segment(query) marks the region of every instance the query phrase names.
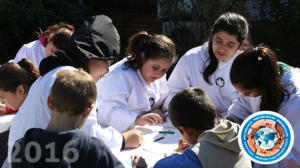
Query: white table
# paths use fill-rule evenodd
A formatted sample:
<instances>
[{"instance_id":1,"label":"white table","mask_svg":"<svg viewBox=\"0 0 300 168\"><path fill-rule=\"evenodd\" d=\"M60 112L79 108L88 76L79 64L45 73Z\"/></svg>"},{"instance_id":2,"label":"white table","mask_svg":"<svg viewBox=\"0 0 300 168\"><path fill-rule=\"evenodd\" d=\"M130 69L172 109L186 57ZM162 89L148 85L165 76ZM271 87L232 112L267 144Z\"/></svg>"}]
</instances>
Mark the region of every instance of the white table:
<instances>
[{"instance_id":1,"label":"white table","mask_svg":"<svg viewBox=\"0 0 300 168\"><path fill-rule=\"evenodd\" d=\"M124 167L131 167L130 156L136 154L142 156L145 160L148 166L149 167L153 167L157 161L165 157L177 152L178 144L178 140L180 139L180 135L176 128L174 128L168 118L167 122L159 124L152 126L141 126L135 127L138 129L143 131L144 133L144 141L140 147L136 149L129 149L123 150L120 152L114 152L114 153L119 160L126 166ZM158 132L160 131L171 131L175 133L173 134L163 134ZM161 137L165 137L164 138L156 142L153 141Z\"/></svg>"}]
</instances>

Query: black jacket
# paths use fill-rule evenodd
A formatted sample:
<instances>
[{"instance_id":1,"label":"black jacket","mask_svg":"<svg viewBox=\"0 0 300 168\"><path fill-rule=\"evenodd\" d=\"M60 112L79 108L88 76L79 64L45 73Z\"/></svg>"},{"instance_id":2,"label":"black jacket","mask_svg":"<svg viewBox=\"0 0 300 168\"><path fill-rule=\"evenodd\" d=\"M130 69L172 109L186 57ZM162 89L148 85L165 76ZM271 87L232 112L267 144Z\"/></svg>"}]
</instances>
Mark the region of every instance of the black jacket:
<instances>
[{"instance_id":1,"label":"black jacket","mask_svg":"<svg viewBox=\"0 0 300 168\"><path fill-rule=\"evenodd\" d=\"M119 35L110 18L104 15L98 15L90 18L85 21L80 27L76 29L71 38L66 48L63 52L62 50L57 51L52 55L43 59L40 64L39 69L42 76L53 69L60 66L72 66L76 68L82 68L87 70L87 66L88 62L92 59L107 60L117 60L119 56L120 52L120 39Z\"/></svg>"}]
</instances>

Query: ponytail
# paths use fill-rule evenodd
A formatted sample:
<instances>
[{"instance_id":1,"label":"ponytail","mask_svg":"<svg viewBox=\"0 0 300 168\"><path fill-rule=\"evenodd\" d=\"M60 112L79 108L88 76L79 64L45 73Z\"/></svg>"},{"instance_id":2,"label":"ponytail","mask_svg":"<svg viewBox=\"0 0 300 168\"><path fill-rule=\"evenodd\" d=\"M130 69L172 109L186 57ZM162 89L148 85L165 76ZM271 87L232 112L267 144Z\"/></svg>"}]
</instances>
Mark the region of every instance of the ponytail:
<instances>
[{"instance_id":1,"label":"ponytail","mask_svg":"<svg viewBox=\"0 0 300 168\"><path fill-rule=\"evenodd\" d=\"M0 67L0 89L4 90L5 91L9 91L14 93L19 85L23 85L24 89L28 91L33 83L39 76L39 71L28 59L24 58L22 60L17 63L11 62L4 64Z\"/></svg>"},{"instance_id":2,"label":"ponytail","mask_svg":"<svg viewBox=\"0 0 300 168\"><path fill-rule=\"evenodd\" d=\"M128 69L129 67L135 70L139 69L143 64L142 52L145 52L145 48L149 42L152 37L152 35L148 34L135 34L133 38L130 42L127 50L127 54L131 54L126 56L128 60L125 64L126 68Z\"/></svg>"},{"instance_id":3,"label":"ponytail","mask_svg":"<svg viewBox=\"0 0 300 168\"><path fill-rule=\"evenodd\" d=\"M23 58L22 60L18 62L18 65L24 69L26 74L27 75L25 75L27 79L26 78L26 82L22 85L26 85L25 86L26 89L27 87L28 91L31 86L39 77L40 76L39 71L29 59Z\"/></svg>"},{"instance_id":4,"label":"ponytail","mask_svg":"<svg viewBox=\"0 0 300 168\"><path fill-rule=\"evenodd\" d=\"M175 62L176 54L175 45L172 40L167 37L163 35L153 35L153 36L147 33L143 32L140 32L136 34L131 38L127 51L127 57L128 61L126 62L125 63L125 69L131 68L135 70L136 70L142 67L143 63L149 59L156 59L163 58L170 59Z\"/></svg>"},{"instance_id":5,"label":"ponytail","mask_svg":"<svg viewBox=\"0 0 300 168\"><path fill-rule=\"evenodd\" d=\"M258 89L261 93L262 97L261 98L260 110L268 110L277 111L277 109L284 99L286 95L288 100L290 95L288 91L283 88L283 84L280 79L280 73L279 69L277 65L277 60L275 54L271 49L264 47L260 46L246 51L241 54L234 60L230 73L231 82L235 85L239 85L244 89Z\"/></svg>"}]
</instances>

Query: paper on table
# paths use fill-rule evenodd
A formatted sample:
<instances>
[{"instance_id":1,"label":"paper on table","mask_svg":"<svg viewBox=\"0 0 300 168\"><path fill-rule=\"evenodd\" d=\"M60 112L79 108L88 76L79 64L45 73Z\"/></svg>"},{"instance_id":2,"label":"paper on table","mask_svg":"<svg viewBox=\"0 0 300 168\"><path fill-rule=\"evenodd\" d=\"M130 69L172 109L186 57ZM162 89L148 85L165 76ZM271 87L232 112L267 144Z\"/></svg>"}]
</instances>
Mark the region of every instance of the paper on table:
<instances>
[{"instance_id":1,"label":"paper on table","mask_svg":"<svg viewBox=\"0 0 300 168\"><path fill-rule=\"evenodd\" d=\"M176 129L171 123L169 119L168 118L167 122L158 124L154 126L140 126L136 128L139 129L143 131L144 133L144 142L139 149L142 149L145 156L145 159L148 164L149 165L153 164L153 165L159 160L165 157L177 152L178 144L179 138L180 140L180 135ZM158 132L160 131L172 131L175 133L173 134L163 134ZM164 138L156 142L154 142L154 140L163 136L164 136Z\"/></svg>"},{"instance_id":2,"label":"paper on table","mask_svg":"<svg viewBox=\"0 0 300 168\"><path fill-rule=\"evenodd\" d=\"M177 152L178 144L178 142L180 138L180 136L177 130L172 125L169 119L167 119L167 122L158 124L153 126L146 125L144 126L136 126L135 128L139 129L139 130L143 131L144 135L144 141L140 147L136 149L130 149L122 150L120 153L125 156L128 156L136 154L142 156L145 160L148 166L149 167L153 167L157 161L165 157ZM172 131L175 133L173 134L163 134L158 132L160 131ZM118 159L123 163L122 158L119 154L114 152ZM154 142L154 140L163 136L164 136L164 138L156 142Z\"/></svg>"},{"instance_id":3,"label":"paper on table","mask_svg":"<svg viewBox=\"0 0 300 168\"><path fill-rule=\"evenodd\" d=\"M131 159L131 154L127 154L126 152L116 152L118 153L113 152L114 154L118 159L124 166L126 168L132 168Z\"/></svg>"}]
</instances>

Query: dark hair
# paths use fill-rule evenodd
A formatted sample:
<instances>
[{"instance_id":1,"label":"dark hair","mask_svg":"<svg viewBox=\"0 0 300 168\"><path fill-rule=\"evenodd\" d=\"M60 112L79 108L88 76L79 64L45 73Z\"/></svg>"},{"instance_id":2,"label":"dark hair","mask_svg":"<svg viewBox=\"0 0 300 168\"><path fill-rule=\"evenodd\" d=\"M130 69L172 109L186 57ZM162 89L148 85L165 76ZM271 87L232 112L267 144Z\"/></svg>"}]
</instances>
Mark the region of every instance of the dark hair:
<instances>
[{"instance_id":1,"label":"dark hair","mask_svg":"<svg viewBox=\"0 0 300 168\"><path fill-rule=\"evenodd\" d=\"M61 113L64 112L68 112L70 116L74 116L82 114L86 108L90 107L91 105L95 103L97 95L96 85L93 77L86 72L82 69L76 69L72 70L61 70L56 73L57 77L51 89L50 98L51 110Z\"/></svg>"},{"instance_id":2,"label":"dark hair","mask_svg":"<svg viewBox=\"0 0 300 168\"><path fill-rule=\"evenodd\" d=\"M277 60L274 52L270 48L260 46L255 48L246 50L235 59L232 65L230 73L230 78L233 85L237 84L244 89L257 89L261 91L262 97L261 99L260 110L268 110L277 111L278 107L284 99L286 93L288 99L290 94L283 88L283 84L280 79L280 71L277 65Z\"/></svg>"},{"instance_id":3,"label":"dark hair","mask_svg":"<svg viewBox=\"0 0 300 168\"><path fill-rule=\"evenodd\" d=\"M174 44L172 40L167 37L163 35L153 35L142 33L136 33L130 42L129 46L127 50L127 54L131 54L127 56L128 60L125 64L126 68L131 68L135 70L136 70L142 67L143 63L149 59L165 58L175 60L176 56L175 44ZM142 56L142 53L144 52L145 57L143 60Z\"/></svg>"},{"instance_id":4,"label":"dark hair","mask_svg":"<svg viewBox=\"0 0 300 168\"><path fill-rule=\"evenodd\" d=\"M19 85L23 85L24 89L28 92L30 88L33 83L39 76L39 70L31 63L29 59L23 58L22 60L17 63L13 62L6 63L0 66L0 89L4 90L5 91L9 91L15 93L17 88Z\"/></svg>"},{"instance_id":5,"label":"dark hair","mask_svg":"<svg viewBox=\"0 0 300 168\"><path fill-rule=\"evenodd\" d=\"M198 88L188 88L181 91L174 96L169 105L169 116L172 123L177 129L179 126L190 127L199 130L205 131L214 127L216 115L216 110L214 106L206 93L202 89Z\"/></svg>"},{"instance_id":6,"label":"dark hair","mask_svg":"<svg viewBox=\"0 0 300 168\"><path fill-rule=\"evenodd\" d=\"M43 37L47 39L49 36L49 35L53 34L59 30L63 28L70 30L72 32L74 32L74 26L67 23L61 22L58 23L50 26L44 31L42 31L39 27L39 31L37 32L36 33L39 38ZM45 46L47 44L48 40L46 40L45 42Z\"/></svg>"},{"instance_id":7,"label":"dark hair","mask_svg":"<svg viewBox=\"0 0 300 168\"><path fill-rule=\"evenodd\" d=\"M68 29L64 28L59 29L57 32L56 31L53 35L50 39L49 41L54 43L53 44L56 48L60 50L64 50L67 46L68 42L69 41L71 37L73 32Z\"/></svg>"},{"instance_id":8,"label":"dark hair","mask_svg":"<svg viewBox=\"0 0 300 168\"><path fill-rule=\"evenodd\" d=\"M248 31L249 33L248 27L248 23L246 19L241 15L236 13L227 12L227 13L222 14L215 22L210 32L210 36L208 44L208 49L209 59L206 61L209 61L209 64L205 69L203 73L204 80L209 84L211 84L209 80L209 78L216 70L218 66L218 60L214 54L213 52L212 45L212 41L214 34L220 32L220 31L224 31L231 35L235 35L237 36L237 40L240 44L241 46L248 38Z\"/></svg>"},{"instance_id":9,"label":"dark hair","mask_svg":"<svg viewBox=\"0 0 300 168\"><path fill-rule=\"evenodd\" d=\"M148 35L147 31L143 30L140 31L131 36L128 41L128 46L126 50L126 56L131 56L133 53L132 48L133 50L133 45L132 47L133 43L133 39L137 36L141 34L143 34Z\"/></svg>"}]
</instances>

